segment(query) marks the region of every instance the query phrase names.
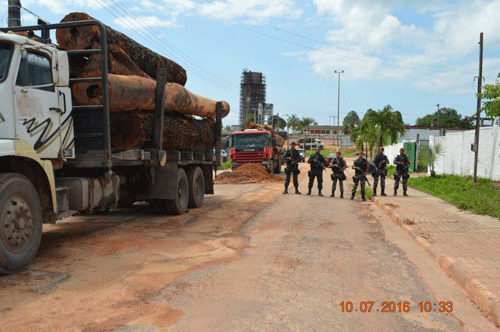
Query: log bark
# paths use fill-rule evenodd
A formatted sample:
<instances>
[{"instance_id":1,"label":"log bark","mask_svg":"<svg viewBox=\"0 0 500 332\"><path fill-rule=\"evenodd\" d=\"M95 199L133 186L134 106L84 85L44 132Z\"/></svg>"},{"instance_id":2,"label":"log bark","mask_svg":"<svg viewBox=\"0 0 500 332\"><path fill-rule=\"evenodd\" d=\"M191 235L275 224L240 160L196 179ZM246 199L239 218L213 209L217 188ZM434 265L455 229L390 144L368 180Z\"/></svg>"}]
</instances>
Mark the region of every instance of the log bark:
<instances>
[{"instance_id":1,"label":"log bark","mask_svg":"<svg viewBox=\"0 0 500 332\"><path fill-rule=\"evenodd\" d=\"M258 124L248 121L245 126L246 129L254 129L263 130L271 132L272 136L272 137L276 139L276 144L278 147L282 147L284 145L285 141L283 137L279 135L276 134L273 129L272 126L266 125Z\"/></svg>"},{"instance_id":2,"label":"log bark","mask_svg":"<svg viewBox=\"0 0 500 332\"><path fill-rule=\"evenodd\" d=\"M147 74L142 71L120 48L115 45L110 45L108 51L108 73L123 75L132 75L150 78ZM87 72L101 72L101 54L93 54L87 57L81 55L73 54L69 55L70 69L70 78L78 77Z\"/></svg>"},{"instance_id":3,"label":"log bark","mask_svg":"<svg viewBox=\"0 0 500 332\"><path fill-rule=\"evenodd\" d=\"M114 75L109 73L108 77L109 89L109 97L110 111L114 112L125 111L131 111L139 109L153 111L155 104L155 97L156 81L152 79L136 76ZM168 83L165 87L165 110L212 119L216 118L216 101L192 93L181 85L176 83ZM74 83L72 90L74 99L80 105L102 105L102 85L99 81L90 83ZM96 72L89 72L82 75L83 78L90 77L100 77L102 73ZM229 106L227 102L223 102L223 118L229 114Z\"/></svg>"},{"instance_id":4,"label":"log bark","mask_svg":"<svg viewBox=\"0 0 500 332\"><path fill-rule=\"evenodd\" d=\"M214 136L215 124L213 120L205 119L199 120L189 116L173 112L165 115L163 136L164 135L162 148L166 150L174 150L200 152L212 151L214 144ZM131 148L150 148L153 138L154 118L153 114L142 111L136 111L134 112L117 112L111 114L111 138L113 147L122 149Z\"/></svg>"},{"instance_id":5,"label":"log bark","mask_svg":"<svg viewBox=\"0 0 500 332\"><path fill-rule=\"evenodd\" d=\"M116 59L121 62L126 68L131 61L143 72L152 78L156 78L157 68L166 68L168 71L168 81L177 83L184 86L187 79L186 71L179 64L160 55L143 46L127 36L107 26L106 27L108 48L116 50L119 49L124 53ZM96 49L100 48L101 38L100 31L97 26L82 26L71 28L57 29L56 36L59 45L62 49L69 50ZM65 22L95 19L84 13L70 13L64 17L61 22ZM122 72L113 72L117 74L126 74ZM101 70L99 68L91 68L94 70ZM96 57L101 58L98 54ZM100 63L100 59L96 62ZM135 75L142 76L136 73Z\"/></svg>"}]
</instances>

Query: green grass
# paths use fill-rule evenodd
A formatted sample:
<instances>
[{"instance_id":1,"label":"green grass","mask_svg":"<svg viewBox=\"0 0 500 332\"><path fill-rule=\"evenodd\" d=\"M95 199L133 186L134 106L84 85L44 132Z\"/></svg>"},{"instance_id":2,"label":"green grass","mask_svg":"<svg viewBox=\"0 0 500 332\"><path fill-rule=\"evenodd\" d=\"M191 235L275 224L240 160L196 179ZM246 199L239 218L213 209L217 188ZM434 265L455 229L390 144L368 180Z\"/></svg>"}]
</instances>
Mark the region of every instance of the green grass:
<instances>
[{"instance_id":1,"label":"green grass","mask_svg":"<svg viewBox=\"0 0 500 332\"><path fill-rule=\"evenodd\" d=\"M386 166L387 172L387 177L393 177L393 176L396 172L396 167L392 165L388 165L390 166Z\"/></svg>"},{"instance_id":2,"label":"green grass","mask_svg":"<svg viewBox=\"0 0 500 332\"><path fill-rule=\"evenodd\" d=\"M455 204L458 208L470 211L479 214L484 214L500 218L500 183L485 179L478 179L478 188L474 189L472 177L444 176L409 178L408 183L411 187L416 188L447 201Z\"/></svg>"},{"instance_id":3,"label":"green grass","mask_svg":"<svg viewBox=\"0 0 500 332\"><path fill-rule=\"evenodd\" d=\"M334 153L329 150L321 150L321 154L326 157L330 154L332 153ZM310 156L310 155L315 153L315 150L306 150L305 154L307 155L305 156Z\"/></svg>"},{"instance_id":4,"label":"green grass","mask_svg":"<svg viewBox=\"0 0 500 332\"><path fill-rule=\"evenodd\" d=\"M231 160L228 160L228 161L224 163L220 166L218 166L217 170L226 170L231 168Z\"/></svg>"},{"instance_id":5,"label":"green grass","mask_svg":"<svg viewBox=\"0 0 500 332\"><path fill-rule=\"evenodd\" d=\"M372 189L366 182L365 185L365 199L367 200L371 200L373 193ZM350 198L352 194L352 191L353 183L349 183L349 189L345 191L345 195L344 197ZM358 183L358 187L356 192L356 196L361 197L360 183ZM373 183L372 178L368 178L368 179L373 186Z\"/></svg>"}]
</instances>

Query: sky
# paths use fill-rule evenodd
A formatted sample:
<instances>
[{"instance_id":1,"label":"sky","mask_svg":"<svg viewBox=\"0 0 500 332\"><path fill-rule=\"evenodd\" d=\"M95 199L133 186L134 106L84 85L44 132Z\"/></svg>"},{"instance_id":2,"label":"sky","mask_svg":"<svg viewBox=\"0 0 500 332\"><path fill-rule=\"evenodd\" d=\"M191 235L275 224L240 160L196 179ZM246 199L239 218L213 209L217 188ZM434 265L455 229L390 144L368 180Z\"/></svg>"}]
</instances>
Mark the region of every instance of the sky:
<instances>
[{"instance_id":1,"label":"sky","mask_svg":"<svg viewBox=\"0 0 500 332\"><path fill-rule=\"evenodd\" d=\"M410 3L402 0L314 0L310 1L276 0L22 0L22 25L36 24L37 16L51 23L57 23L69 12L84 12L184 67L187 73L186 88L192 92L216 100L225 100L231 105L231 112L223 121L223 125L237 125L239 115L239 95L241 75L244 69L263 73L266 78L267 89L266 102L274 104L274 112L285 118L294 114L300 117L311 117L321 125L335 124L340 113L340 125L346 114L354 109L361 118L369 108L378 110L388 105L401 112L405 123L413 125L417 118L437 111L437 106L455 108L459 114L470 116L476 112L477 77L479 73L479 33L484 32L483 76L485 85L495 83L500 69L500 0L449 1L443 0L422 0ZM0 17L3 26L7 26L7 1L0 1Z\"/></svg>"}]
</instances>

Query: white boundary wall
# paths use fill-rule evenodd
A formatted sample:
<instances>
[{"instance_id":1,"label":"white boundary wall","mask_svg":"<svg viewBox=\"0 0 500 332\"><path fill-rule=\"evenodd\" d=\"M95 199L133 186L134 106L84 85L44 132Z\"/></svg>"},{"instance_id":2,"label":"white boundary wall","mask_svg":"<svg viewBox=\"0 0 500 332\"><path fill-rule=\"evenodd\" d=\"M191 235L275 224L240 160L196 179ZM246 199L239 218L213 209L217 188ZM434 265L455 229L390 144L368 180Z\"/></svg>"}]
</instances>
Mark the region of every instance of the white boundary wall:
<instances>
[{"instance_id":1,"label":"white boundary wall","mask_svg":"<svg viewBox=\"0 0 500 332\"><path fill-rule=\"evenodd\" d=\"M471 145L474 141L474 130L455 133L448 133L444 136L438 137L430 136L428 145L432 148L435 144L440 143L445 150L435 163L435 174L444 174L466 176L473 176L474 166L474 153L471 149ZM500 182L500 127L496 125L491 127L483 127L480 130L479 147L477 177L486 178Z\"/></svg>"},{"instance_id":2,"label":"white boundary wall","mask_svg":"<svg viewBox=\"0 0 500 332\"><path fill-rule=\"evenodd\" d=\"M384 146L384 154L388 157L390 165L394 165L393 162L396 156L399 155L399 151L402 147L403 149L403 142L399 143L398 143L388 146Z\"/></svg>"}]
</instances>

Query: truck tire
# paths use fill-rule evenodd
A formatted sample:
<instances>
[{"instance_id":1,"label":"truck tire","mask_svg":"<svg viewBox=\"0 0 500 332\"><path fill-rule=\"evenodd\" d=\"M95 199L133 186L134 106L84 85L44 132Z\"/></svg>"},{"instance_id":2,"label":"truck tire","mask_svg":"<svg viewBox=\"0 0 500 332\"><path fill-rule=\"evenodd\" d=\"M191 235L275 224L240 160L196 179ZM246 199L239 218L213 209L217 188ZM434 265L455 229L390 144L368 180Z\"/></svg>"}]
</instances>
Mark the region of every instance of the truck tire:
<instances>
[{"instance_id":1,"label":"truck tire","mask_svg":"<svg viewBox=\"0 0 500 332\"><path fill-rule=\"evenodd\" d=\"M177 175L177 186L171 189L176 191L174 199L170 200L163 199L159 199L151 200L150 204L154 212L160 214L164 214L179 215L185 213L187 210L189 199L189 186L188 179L186 173L183 168L178 168Z\"/></svg>"},{"instance_id":2,"label":"truck tire","mask_svg":"<svg viewBox=\"0 0 500 332\"><path fill-rule=\"evenodd\" d=\"M0 174L0 274L10 274L18 272L26 268L34 258L40 244L42 231L43 216L40 201L36 189L29 179L22 175L13 173Z\"/></svg>"},{"instance_id":3,"label":"truck tire","mask_svg":"<svg viewBox=\"0 0 500 332\"><path fill-rule=\"evenodd\" d=\"M201 168L196 166L197 167L192 167L188 169L187 174L189 186L189 197L188 208L198 208L202 206L204 198L205 188L205 182L203 174Z\"/></svg>"}]
</instances>

